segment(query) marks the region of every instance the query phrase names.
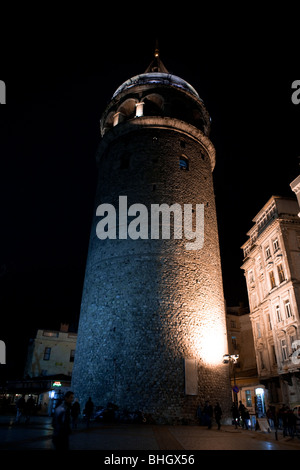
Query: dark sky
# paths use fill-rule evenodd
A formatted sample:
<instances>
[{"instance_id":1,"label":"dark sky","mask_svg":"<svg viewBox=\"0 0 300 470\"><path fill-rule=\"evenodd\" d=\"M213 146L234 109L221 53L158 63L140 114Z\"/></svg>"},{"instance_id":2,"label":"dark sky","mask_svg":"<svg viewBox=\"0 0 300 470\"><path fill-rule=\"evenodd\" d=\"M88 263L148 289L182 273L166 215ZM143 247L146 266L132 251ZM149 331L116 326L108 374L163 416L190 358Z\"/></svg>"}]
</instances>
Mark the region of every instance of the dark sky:
<instances>
[{"instance_id":1,"label":"dark sky","mask_svg":"<svg viewBox=\"0 0 300 470\"><path fill-rule=\"evenodd\" d=\"M82 286L93 210L96 179L95 153L100 140L99 121L104 108L119 85L127 79L144 71L152 59L157 37L160 45L161 58L170 72L183 78L195 88L203 100L212 119L211 139L215 146L217 160L214 177L225 295L228 305L235 305L240 301L248 302L242 269L242 246L255 215L273 194L294 197L289 185L299 172L299 139L300 107L291 102L291 83L300 77L296 14L284 17L280 9L272 14L245 10L233 16L229 10L224 18L220 12L216 23L216 12L201 16L186 30L182 30L179 22L157 19L148 26L143 14L130 13L126 19L119 11L118 23L112 23L112 14L95 16L93 11L85 12L85 19L74 21L41 15L40 21L22 22L22 27L11 18L11 27L0 36L3 46L0 68L0 79L5 81L7 90L7 104L0 107L0 208L1 212L0 277L0 338L7 343L7 371L22 370L28 339L33 336L38 328L58 328L62 320L75 326L79 317ZM189 10L189 21L194 14Z\"/></svg>"}]
</instances>

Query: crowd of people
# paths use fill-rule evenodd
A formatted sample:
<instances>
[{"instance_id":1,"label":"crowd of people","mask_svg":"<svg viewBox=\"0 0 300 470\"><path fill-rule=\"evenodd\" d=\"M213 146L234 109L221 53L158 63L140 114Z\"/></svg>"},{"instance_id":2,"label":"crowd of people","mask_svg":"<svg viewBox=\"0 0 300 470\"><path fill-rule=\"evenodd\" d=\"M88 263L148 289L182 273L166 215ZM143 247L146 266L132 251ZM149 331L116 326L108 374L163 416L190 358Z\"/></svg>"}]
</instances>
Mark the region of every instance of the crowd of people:
<instances>
[{"instance_id":1,"label":"crowd of people","mask_svg":"<svg viewBox=\"0 0 300 470\"><path fill-rule=\"evenodd\" d=\"M16 414L16 418L15 422L19 423L21 422L21 418L24 418L25 423L28 424L30 421L31 416L36 412L36 405L35 401L31 395L27 398L26 402L24 396L21 396L18 400L16 404L17 413Z\"/></svg>"},{"instance_id":2,"label":"crowd of people","mask_svg":"<svg viewBox=\"0 0 300 470\"><path fill-rule=\"evenodd\" d=\"M247 430L248 430L251 425L250 418L250 414L248 410L242 402L240 399L238 406L237 403L233 402L231 409L232 413L232 421L235 426L236 430L238 426L241 426Z\"/></svg>"},{"instance_id":3,"label":"crowd of people","mask_svg":"<svg viewBox=\"0 0 300 470\"><path fill-rule=\"evenodd\" d=\"M199 405L197 409L197 417L199 425L203 425L208 427L210 430L214 419L217 425L217 429L220 430L221 426L222 410L218 401L213 408L209 401L206 401L204 406ZM236 427L241 426L246 429L249 429L250 417L249 412L240 400L239 406L233 402L231 410L232 412L232 422Z\"/></svg>"},{"instance_id":4,"label":"crowd of people","mask_svg":"<svg viewBox=\"0 0 300 470\"><path fill-rule=\"evenodd\" d=\"M53 441L54 447L58 450L64 450L68 449L69 443L69 436L72 430L77 428L78 419L81 411L78 399L74 399L74 393L70 391L65 394L64 399L58 405L55 410L53 418ZM283 437L290 436L292 437L300 435L297 426L300 416L296 416L292 409L283 404L277 411L274 406L270 406L267 410L266 415L270 429L276 432L279 429L283 431ZM214 406L207 400L203 406L199 405L197 409L197 418L199 425L207 426L210 430L214 419L217 425L217 430L221 429L222 410L218 401ZM236 428L241 427L247 430L251 427L251 421L249 412L243 403L239 400L239 404L233 401L231 409L232 415L232 423ZM17 408L16 423L20 422L22 415L25 419L25 423L28 423L34 411L35 405L33 398L30 395L26 402L23 396L17 401ZM87 428L89 427L91 418L93 416L94 404L90 396L85 405L83 412L85 419ZM259 423L255 419L256 425Z\"/></svg>"},{"instance_id":5,"label":"crowd of people","mask_svg":"<svg viewBox=\"0 0 300 470\"><path fill-rule=\"evenodd\" d=\"M299 418L295 415L293 411L290 407L286 405L282 405L278 410L273 406L269 407L266 413L267 418L271 429L275 430L280 429L283 431L283 437L289 436L293 438L295 435L299 435L299 431L297 428L297 422Z\"/></svg>"},{"instance_id":6,"label":"crowd of people","mask_svg":"<svg viewBox=\"0 0 300 470\"><path fill-rule=\"evenodd\" d=\"M197 417L199 425L203 425L208 427L208 429L211 429L213 420L213 416L215 420L219 431L221 427L222 410L220 405L217 401L214 407L213 407L207 399L203 407L200 404L197 409Z\"/></svg>"},{"instance_id":7,"label":"crowd of people","mask_svg":"<svg viewBox=\"0 0 300 470\"><path fill-rule=\"evenodd\" d=\"M68 450L69 446L69 436L72 430L77 428L78 418L80 414L80 405L77 399L74 400L74 394L71 390L65 393L64 399L56 408L54 414L52 423L54 431L53 434L53 444L56 450ZM88 429L94 408L94 404L90 396L86 403L83 411L86 421L86 426Z\"/></svg>"},{"instance_id":8,"label":"crowd of people","mask_svg":"<svg viewBox=\"0 0 300 470\"><path fill-rule=\"evenodd\" d=\"M269 427L272 431L282 430L283 437L289 436L293 438L295 436L300 436L300 415L297 417L291 408L283 404L277 411L273 405L269 407L266 413L266 417L268 421ZM233 402L231 407L232 417L232 423L236 429L240 427L247 430L250 429L259 429L259 425L256 417L252 422L249 411L240 400L239 403ZM197 409L197 417L199 425L206 426L211 429L214 418L217 425L217 429L221 428L222 411L218 401L213 408L209 401L206 401L204 406L199 405Z\"/></svg>"},{"instance_id":9,"label":"crowd of people","mask_svg":"<svg viewBox=\"0 0 300 470\"><path fill-rule=\"evenodd\" d=\"M53 428L53 444L56 450L67 450L69 446L69 436L71 433L72 429L77 429L79 414L80 416L80 405L77 398L75 401L73 392L69 391L64 395L64 399L59 401L55 409L52 422ZM16 418L15 423L17 424L23 422L27 425L30 421L30 418L35 414L36 404L32 396L29 396L26 401L23 395L21 396L16 403ZM89 427L91 418L93 414L94 406L90 396L85 405L83 412L85 419L87 428Z\"/></svg>"},{"instance_id":10,"label":"crowd of people","mask_svg":"<svg viewBox=\"0 0 300 470\"><path fill-rule=\"evenodd\" d=\"M269 429L273 431L282 430L283 434L283 437L289 436L293 438L295 435L299 435L299 430L297 427L298 421L300 417L298 418L290 407L283 404L279 409L276 410L275 406L271 406L267 409L266 413L266 417L269 425ZM236 403L233 403L232 408L232 413L233 423L235 427L242 426L249 430L249 424L251 424L249 412L240 400L238 407ZM255 421L256 425L255 429L258 429L258 423L256 419Z\"/></svg>"}]
</instances>

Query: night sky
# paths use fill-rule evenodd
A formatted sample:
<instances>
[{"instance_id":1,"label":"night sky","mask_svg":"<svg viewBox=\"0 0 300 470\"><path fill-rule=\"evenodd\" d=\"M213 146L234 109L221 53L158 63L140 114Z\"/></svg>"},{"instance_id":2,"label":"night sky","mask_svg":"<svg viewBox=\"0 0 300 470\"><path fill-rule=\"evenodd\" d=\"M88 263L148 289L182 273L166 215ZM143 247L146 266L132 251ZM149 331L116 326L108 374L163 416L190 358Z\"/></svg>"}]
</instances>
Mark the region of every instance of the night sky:
<instances>
[{"instance_id":1,"label":"night sky","mask_svg":"<svg viewBox=\"0 0 300 470\"><path fill-rule=\"evenodd\" d=\"M286 21L280 9L273 15L246 10L233 18L230 13L217 25L215 15L201 16L185 33L172 21L155 21L148 27L141 12L126 21L119 12L119 22L105 33L109 16L95 17L92 10L80 21L44 20L20 25L12 21L10 30L1 36L3 48L1 52L0 79L6 82L7 104L0 107L0 201L1 219L0 270L0 339L7 343L7 364L4 374L8 376L22 375L28 340L40 328L58 329L61 322L68 322L73 329L77 326L94 202L97 173L95 153L100 140L99 119L114 91L127 79L145 71L154 56L155 40L159 40L161 58L168 70L189 82L198 92L212 118L211 139L216 149L216 165L214 178L225 296L228 305L247 304L247 293L242 269L242 245L246 240L246 232L252 227L252 219L272 195L295 197L289 185L299 173L300 146L299 141L300 105L294 105L291 100L293 80L300 79L296 15L291 13Z\"/></svg>"}]
</instances>

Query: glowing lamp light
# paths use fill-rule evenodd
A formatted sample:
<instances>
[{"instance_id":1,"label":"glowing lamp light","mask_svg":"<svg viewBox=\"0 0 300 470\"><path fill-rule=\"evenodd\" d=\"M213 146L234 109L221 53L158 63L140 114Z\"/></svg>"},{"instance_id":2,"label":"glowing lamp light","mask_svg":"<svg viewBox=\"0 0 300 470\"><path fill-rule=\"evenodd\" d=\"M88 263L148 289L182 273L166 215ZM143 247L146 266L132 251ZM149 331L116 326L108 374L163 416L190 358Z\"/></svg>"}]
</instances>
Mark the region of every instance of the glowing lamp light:
<instances>
[{"instance_id":1,"label":"glowing lamp light","mask_svg":"<svg viewBox=\"0 0 300 470\"><path fill-rule=\"evenodd\" d=\"M228 352L226 325L221 316L222 308L217 305L215 308L207 307L207 311L203 306L199 307L199 303L191 303L189 307L192 312L199 312L198 314L191 317L188 327L188 338L187 347L190 357L199 358L203 363L209 367L219 367L223 362L223 355ZM215 317L215 321L211 320Z\"/></svg>"},{"instance_id":2,"label":"glowing lamp light","mask_svg":"<svg viewBox=\"0 0 300 470\"><path fill-rule=\"evenodd\" d=\"M237 354L232 355L228 354L224 354L226 355L223 355L223 363L226 364L230 362L231 360L233 363L237 363L239 358L239 355Z\"/></svg>"},{"instance_id":3,"label":"glowing lamp light","mask_svg":"<svg viewBox=\"0 0 300 470\"><path fill-rule=\"evenodd\" d=\"M198 357L202 359L204 363L210 366L219 366L223 361L224 354L227 350L226 341L226 337L223 331L223 328L213 330L209 328L203 331L203 328L197 332L199 334L195 334L191 346L191 353L194 357Z\"/></svg>"},{"instance_id":4,"label":"glowing lamp light","mask_svg":"<svg viewBox=\"0 0 300 470\"><path fill-rule=\"evenodd\" d=\"M201 342L202 344L202 357L204 361L209 365L213 366L220 365L223 359L225 348L224 334L215 331L213 332L207 332Z\"/></svg>"}]
</instances>

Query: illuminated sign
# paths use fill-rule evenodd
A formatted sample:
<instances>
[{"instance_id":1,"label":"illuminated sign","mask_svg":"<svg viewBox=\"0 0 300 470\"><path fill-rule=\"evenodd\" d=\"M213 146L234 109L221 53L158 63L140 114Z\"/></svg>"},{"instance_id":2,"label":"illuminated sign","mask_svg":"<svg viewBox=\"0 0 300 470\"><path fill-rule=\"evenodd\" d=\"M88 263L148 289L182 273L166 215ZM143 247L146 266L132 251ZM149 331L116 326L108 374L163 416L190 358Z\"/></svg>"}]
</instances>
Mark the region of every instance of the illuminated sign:
<instances>
[{"instance_id":1,"label":"illuminated sign","mask_svg":"<svg viewBox=\"0 0 300 470\"><path fill-rule=\"evenodd\" d=\"M62 385L60 381L54 381L52 385L54 387L61 387Z\"/></svg>"}]
</instances>

